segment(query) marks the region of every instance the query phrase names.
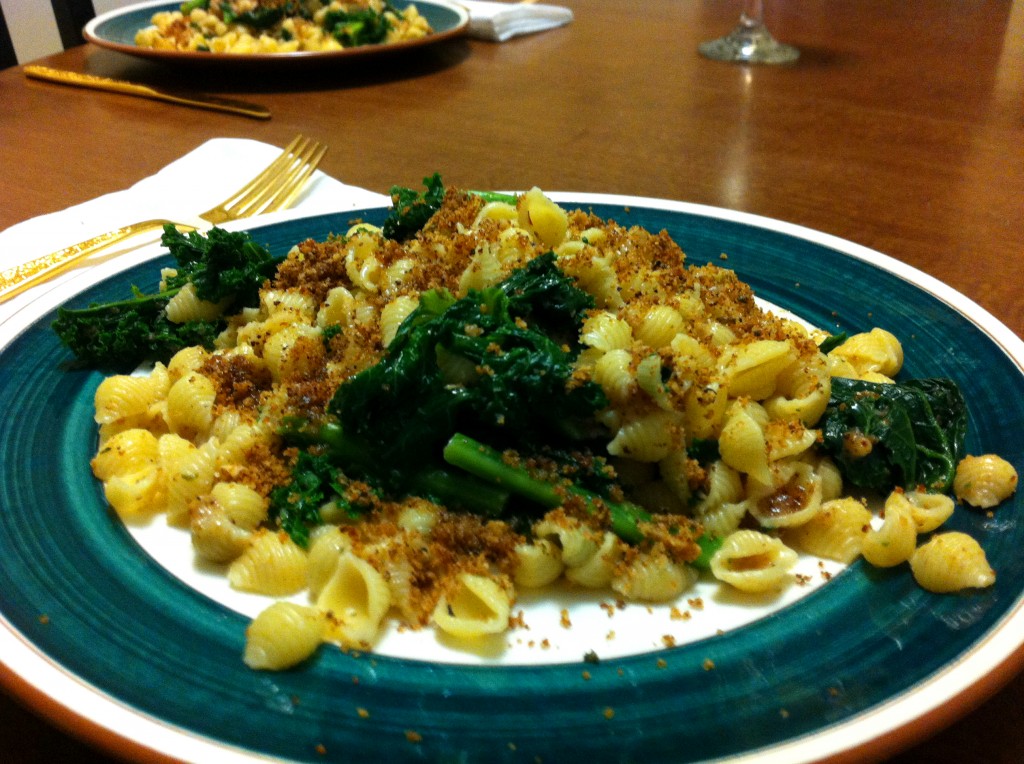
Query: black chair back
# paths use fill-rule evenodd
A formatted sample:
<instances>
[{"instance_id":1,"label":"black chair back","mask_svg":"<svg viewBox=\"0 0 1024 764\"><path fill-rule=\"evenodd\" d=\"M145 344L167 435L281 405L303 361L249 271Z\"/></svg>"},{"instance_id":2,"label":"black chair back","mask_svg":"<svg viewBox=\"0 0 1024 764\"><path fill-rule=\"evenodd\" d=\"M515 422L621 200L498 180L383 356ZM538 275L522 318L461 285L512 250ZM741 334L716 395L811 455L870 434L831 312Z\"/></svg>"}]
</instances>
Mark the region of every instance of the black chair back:
<instances>
[{"instance_id":1,"label":"black chair back","mask_svg":"<svg viewBox=\"0 0 1024 764\"><path fill-rule=\"evenodd\" d=\"M96 15L92 0L51 0L55 18L62 43L65 49L83 43L82 30L86 23Z\"/></svg>"},{"instance_id":2,"label":"black chair back","mask_svg":"<svg viewBox=\"0 0 1024 764\"><path fill-rule=\"evenodd\" d=\"M96 15L92 0L50 0L50 9L46 8L46 4L37 0L28 0L37 6L37 12L49 19L51 13L62 47L67 48L83 43L82 27ZM14 42L13 33L4 16L2 7L0 7L0 69L19 64Z\"/></svg>"}]
</instances>

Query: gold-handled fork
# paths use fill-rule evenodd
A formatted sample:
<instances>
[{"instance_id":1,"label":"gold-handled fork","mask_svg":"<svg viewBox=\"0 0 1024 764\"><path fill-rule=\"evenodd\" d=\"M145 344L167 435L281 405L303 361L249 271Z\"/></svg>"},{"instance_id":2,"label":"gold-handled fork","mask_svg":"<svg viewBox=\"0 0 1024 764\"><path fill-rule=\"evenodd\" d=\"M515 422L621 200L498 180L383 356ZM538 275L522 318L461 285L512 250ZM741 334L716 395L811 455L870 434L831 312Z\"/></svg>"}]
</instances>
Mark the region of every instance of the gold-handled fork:
<instances>
[{"instance_id":1,"label":"gold-handled fork","mask_svg":"<svg viewBox=\"0 0 1024 764\"><path fill-rule=\"evenodd\" d=\"M326 151L326 146L300 135L295 138L273 162L247 184L218 205L197 216L214 225L286 208L293 203ZM162 228L167 224L174 224L180 229L193 229L193 226L162 219L155 219L138 222L106 233L0 272L0 304L36 285L46 281L71 268L86 258L107 246L144 232Z\"/></svg>"}]
</instances>

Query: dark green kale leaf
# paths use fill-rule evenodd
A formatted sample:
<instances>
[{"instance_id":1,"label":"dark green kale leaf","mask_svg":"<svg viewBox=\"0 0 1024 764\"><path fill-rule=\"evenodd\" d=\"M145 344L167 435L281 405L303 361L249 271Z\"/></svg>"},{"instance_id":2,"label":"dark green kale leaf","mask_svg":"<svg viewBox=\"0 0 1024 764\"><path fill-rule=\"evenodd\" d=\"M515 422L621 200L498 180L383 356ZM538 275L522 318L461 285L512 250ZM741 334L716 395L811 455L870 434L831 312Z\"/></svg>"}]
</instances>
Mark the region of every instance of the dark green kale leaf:
<instances>
[{"instance_id":1,"label":"dark green kale leaf","mask_svg":"<svg viewBox=\"0 0 1024 764\"><path fill-rule=\"evenodd\" d=\"M127 371L147 360L166 360L181 348L196 345L212 347L214 340L223 328L220 322L200 321L176 324L169 321L164 310L169 299L161 294L146 295L136 292L134 298L125 301L95 305L82 309L58 308L58 318L51 324L60 339L75 355L77 363L85 367Z\"/></svg>"},{"instance_id":2,"label":"dark green kale leaf","mask_svg":"<svg viewBox=\"0 0 1024 764\"><path fill-rule=\"evenodd\" d=\"M240 11L236 9L237 2L222 2L221 7L221 12L225 23L229 24L236 23L243 24L257 30L265 30L281 22L284 18L300 16L304 18L311 18L311 14L307 12L302 3L295 0L279 0L276 4L266 3L259 4L254 8Z\"/></svg>"},{"instance_id":3,"label":"dark green kale leaf","mask_svg":"<svg viewBox=\"0 0 1024 764\"><path fill-rule=\"evenodd\" d=\"M445 190L440 174L436 173L423 179L425 190L421 192L406 187L394 186L390 189L392 208L382 225L382 232L385 237L402 242L411 237L422 228L434 213L440 208L444 198Z\"/></svg>"},{"instance_id":4,"label":"dark green kale leaf","mask_svg":"<svg viewBox=\"0 0 1024 764\"><path fill-rule=\"evenodd\" d=\"M230 314L244 307L258 305L259 291L264 282L274 276L281 260L272 256L269 250L257 244L247 232L230 232L214 227L205 235L195 231L182 234L169 225L164 228L162 242L177 262L177 274L166 279L166 291L178 290L191 281L199 298L216 303L224 301L223 310Z\"/></svg>"},{"instance_id":5,"label":"dark green kale leaf","mask_svg":"<svg viewBox=\"0 0 1024 764\"><path fill-rule=\"evenodd\" d=\"M830 401L820 422L823 449L832 456L848 482L861 488L886 491L895 485L911 488L922 486L929 490L944 492L950 490L958 461L963 457L967 423L967 409L962 393L954 381L942 378L903 381L895 384L882 384L834 377Z\"/></svg>"},{"instance_id":6,"label":"dark green kale leaf","mask_svg":"<svg viewBox=\"0 0 1024 764\"><path fill-rule=\"evenodd\" d=\"M348 479L327 453L313 453L309 451L300 451L293 467L290 483L272 489L269 497L270 503L269 515L300 546L307 546L309 539L309 529L321 523L321 508L331 500L344 513L355 520L369 507L349 498L346 489Z\"/></svg>"},{"instance_id":7,"label":"dark green kale leaf","mask_svg":"<svg viewBox=\"0 0 1024 764\"><path fill-rule=\"evenodd\" d=\"M536 259L498 285L456 300L448 293L434 291L423 294L418 308L401 326L381 362L346 381L338 389L329 407L347 437L363 444L375 464L390 465L399 473L439 458L446 441L456 432L464 432L496 444L514 444L525 453L535 453L542 443L557 447L591 436L595 411L608 404L598 384L570 382L578 347L574 338L584 311L594 303L556 267L553 253ZM468 372L458 377L448 376L453 367Z\"/></svg>"},{"instance_id":8,"label":"dark green kale leaf","mask_svg":"<svg viewBox=\"0 0 1024 764\"><path fill-rule=\"evenodd\" d=\"M211 349L214 340L226 324L223 320L173 323L166 317L166 305L190 281L201 299L220 304L222 315L229 315L244 307L257 305L261 285L274 274L280 261L272 257L269 251L255 243L248 233L231 233L215 227L205 236L195 232L181 234L172 226L165 226L162 242L177 262L176 274L165 279L163 288L158 292L146 295L134 286L130 298L77 309L60 308L52 327L60 339L75 355L77 363L84 366L121 371L129 370L146 361L166 361L181 348L197 344Z\"/></svg>"},{"instance_id":9,"label":"dark green kale leaf","mask_svg":"<svg viewBox=\"0 0 1024 764\"><path fill-rule=\"evenodd\" d=\"M710 439L694 438L687 449L687 456L702 464L709 464L720 459L719 442L715 439Z\"/></svg>"},{"instance_id":10,"label":"dark green kale leaf","mask_svg":"<svg viewBox=\"0 0 1024 764\"><path fill-rule=\"evenodd\" d=\"M827 354L844 343L845 343L848 338L848 334L845 332L840 332L835 334L832 334L820 343L818 347L819 351Z\"/></svg>"},{"instance_id":11,"label":"dark green kale leaf","mask_svg":"<svg viewBox=\"0 0 1024 764\"><path fill-rule=\"evenodd\" d=\"M396 12L390 4L385 4L384 8L378 12L371 8L346 10L331 10L326 13L322 22L325 29L345 47L354 47L382 43L393 26L385 14L387 11Z\"/></svg>"},{"instance_id":12,"label":"dark green kale leaf","mask_svg":"<svg viewBox=\"0 0 1024 764\"><path fill-rule=\"evenodd\" d=\"M440 175L436 172L423 180L425 189L421 191L396 185L391 188L392 207L381 227L384 237L399 241L405 241L421 230L442 205L446 190ZM465 193L478 197L487 202L499 201L515 205L518 198L514 195L491 191L467 190Z\"/></svg>"}]
</instances>

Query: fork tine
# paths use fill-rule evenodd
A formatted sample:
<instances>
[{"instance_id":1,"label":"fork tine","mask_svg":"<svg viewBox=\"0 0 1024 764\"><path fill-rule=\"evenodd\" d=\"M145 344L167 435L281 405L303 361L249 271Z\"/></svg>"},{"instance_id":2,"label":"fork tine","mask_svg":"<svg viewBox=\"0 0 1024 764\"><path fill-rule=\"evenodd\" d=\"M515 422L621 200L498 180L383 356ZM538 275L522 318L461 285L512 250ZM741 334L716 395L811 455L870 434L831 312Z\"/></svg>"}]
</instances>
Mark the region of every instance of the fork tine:
<instances>
[{"instance_id":1,"label":"fork tine","mask_svg":"<svg viewBox=\"0 0 1024 764\"><path fill-rule=\"evenodd\" d=\"M302 190L307 180L316 169L326 150L326 146L321 146L317 144L314 153L285 185L280 188L275 196L268 200L268 204L259 211L263 213L275 211L289 207Z\"/></svg>"},{"instance_id":2,"label":"fork tine","mask_svg":"<svg viewBox=\"0 0 1024 764\"><path fill-rule=\"evenodd\" d=\"M231 203L260 189L266 181L268 177L278 172L281 166L291 161L291 156L299 145L307 140L304 136L298 135L289 143L278 157L260 173L249 181L246 185L239 189L230 197L218 206L225 207Z\"/></svg>"},{"instance_id":3,"label":"fork tine","mask_svg":"<svg viewBox=\"0 0 1024 764\"><path fill-rule=\"evenodd\" d=\"M294 173L301 170L308 162L320 144L304 137L299 144L280 158L282 160L267 172L260 187L241 198L231 201L230 206L225 205L225 211L233 218L249 217L264 211L269 200L273 199L281 186L289 183Z\"/></svg>"},{"instance_id":4,"label":"fork tine","mask_svg":"<svg viewBox=\"0 0 1024 764\"><path fill-rule=\"evenodd\" d=\"M309 140L298 134L274 160L244 186L236 191L219 204L198 216L216 225L240 216L232 210L240 205L260 196L267 185L273 183L276 176L294 161L293 152L304 147Z\"/></svg>"}]
</instances>

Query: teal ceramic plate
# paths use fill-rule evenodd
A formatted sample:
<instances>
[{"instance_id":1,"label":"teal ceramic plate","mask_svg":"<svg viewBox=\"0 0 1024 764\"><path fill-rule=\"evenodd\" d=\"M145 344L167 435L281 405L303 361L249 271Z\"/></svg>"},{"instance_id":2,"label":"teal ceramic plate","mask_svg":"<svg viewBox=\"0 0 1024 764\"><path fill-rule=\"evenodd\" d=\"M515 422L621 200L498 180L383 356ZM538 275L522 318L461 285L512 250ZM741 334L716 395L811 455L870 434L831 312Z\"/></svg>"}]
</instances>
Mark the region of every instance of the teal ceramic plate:
<instances>
[{"instance_id":1,"label":"teal ceramic plate","mask_svg":"<svg viewBox=\"0 0 1024 764\"><path fill-rule=\"evenodd\" d=\"M138 31L151 25L153 15L158 12L179 10L183 3L164 0L150 0L145 2L110 11L96 17L86 24L82 34L86 40L99 46L135 56L179 64L200 64L224 67L267 67L320 66L343 60L384 54L432 44L462 35L469 24L468 12L460 5L443 0L392 0L392 5L401 10L413 4L435 32L423 38L388 44L355 47L334 51L254 54L214 54L199 52L160 50L138 47L135 43L135 36Z\"/></svg>"},{"instance_id":2,"label":"teal ceramic plate","mask_svg":"<svg viewBox=\"0 0 1024 764\"><path fill-rule=\"evenodd\" d=\"M1024 501L1019 494L990 516L960 508L951 523L980 539L999 578L992 588L967 594L935 596L918 589L905 566L882 571L856 564L802 598L735 628L678 645L584 663L582 651L539 666L495 661L468 666L416 658L323 651L300 669L271 674L249 671L240 660L247 618L180 580L155 561L108 510L87 465L95 446L91 399L101 375L64 368L68 357L48 328L61 295L49 292L25 306L0 329L0 647L6 684L80 733L137 758L155 753L196 761L351 761L566 762L815 761L829 754L856 760L914 739L955 717L960 704L997 689L1000 674L1020 668L1024 635ZM950 375L961 384L970 406L969 452L995 452L1024 468L1024 344L991 316L952 289L883 255L813 231L739 213L677 203L634 198L553 194L556 200L591 207L598 215L671 233L695 264L711 261L733 268L761 297L823 327L854 332L881 325L904 339L907 375ZM280 254L301 239L344 230L356 212L292 220L254 229L255 237ZM151 261L100 281L86 272L70 304L122 295L129 284L152 287L158 270ZM376 208L357 215L378 223L385 212Z\"/></svg>"}]
</instances>

